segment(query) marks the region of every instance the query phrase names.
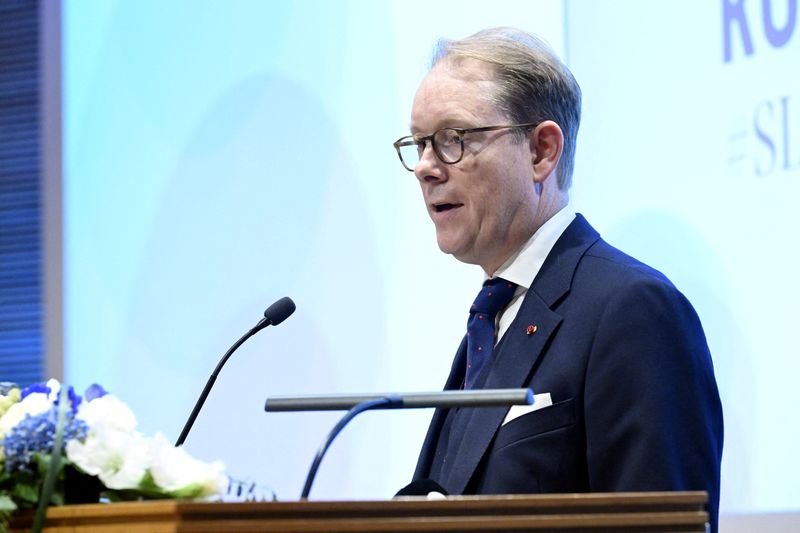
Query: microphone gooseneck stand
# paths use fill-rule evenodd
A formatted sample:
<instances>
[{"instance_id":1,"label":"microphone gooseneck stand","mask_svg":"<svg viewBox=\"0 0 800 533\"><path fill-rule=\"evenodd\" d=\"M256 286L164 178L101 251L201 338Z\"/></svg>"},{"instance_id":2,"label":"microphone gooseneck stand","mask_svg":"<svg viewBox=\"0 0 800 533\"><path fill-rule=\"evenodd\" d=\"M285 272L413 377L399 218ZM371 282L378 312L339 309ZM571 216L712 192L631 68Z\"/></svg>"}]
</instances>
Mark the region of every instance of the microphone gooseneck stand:
<instances>
[{"instance_id":1,"label":"microphone gooseneck stand","mask_svg":"<svg viewBox=\"0 0 800 533\"><path fill-rule=\"evenodd\" d=\"M402 405L402 401L399 397L393 396L364 401L351 408L339 421L329 433L323 443L318 450L310 468L307 476L301 496L301 499L307 499L318 469L325 454L335 438L348 423L359 414L367 410L379 408L388 409L395 405L398 406Z\"/></svg>"},{"instance_id":2,"label":"microphone gooseneck stand","mask_svg":"<svg viewBox=\"0 0 800 533\"><path fill-rule=\"evenodd\" d=\"M348 410L329 433L317 453L307 476L300 499L307 499L320 464L328 448L339 433L358 414L371 409L391 409L508 407L512 405L532 405L534 401L533 391L529 389L488 389L484 390L450 390L438 392L370 394L347 394L296 396L282 396L267 398L264 411L273 412Z\"/></svg>"},{"instance_id":3,"label":"microphone gooseneck stand","mask_svg":"<svg viewBox=\"0 0 800 533\"><path fill-rule=\"evenodd\" d=\"M275 302L264 311L264 317L259 322L232 345L230 349L226 352L209 378L181 432L175 444L176 447L181 446L187 437L215 382L219 373L232 354L247 340L258 332L270 325L278 325L287 318L295 311L296 307L293 301L288 297L283 297Z\"/></svg>"}]
</instances>

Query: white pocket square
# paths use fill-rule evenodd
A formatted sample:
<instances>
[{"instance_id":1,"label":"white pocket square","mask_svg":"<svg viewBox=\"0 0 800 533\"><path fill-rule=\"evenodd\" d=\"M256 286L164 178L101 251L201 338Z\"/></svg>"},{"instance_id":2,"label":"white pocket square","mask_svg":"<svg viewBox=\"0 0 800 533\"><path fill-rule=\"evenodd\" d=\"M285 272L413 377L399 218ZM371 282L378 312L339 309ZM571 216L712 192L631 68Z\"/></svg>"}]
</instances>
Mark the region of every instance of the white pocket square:
<instances>
[{"instance_id":1,"label":"white pocket square","mask_svg":"<svg viewBox=\"0 0 800 533\"><path fill-rule=\"evenodd\" d=\"M551 393L534 394L534 403L530 405L517 405L511 406L507 414L502 423L504 425L513 420L521 416L543 408L552 405Z\"/></svg>"}]
</instances>

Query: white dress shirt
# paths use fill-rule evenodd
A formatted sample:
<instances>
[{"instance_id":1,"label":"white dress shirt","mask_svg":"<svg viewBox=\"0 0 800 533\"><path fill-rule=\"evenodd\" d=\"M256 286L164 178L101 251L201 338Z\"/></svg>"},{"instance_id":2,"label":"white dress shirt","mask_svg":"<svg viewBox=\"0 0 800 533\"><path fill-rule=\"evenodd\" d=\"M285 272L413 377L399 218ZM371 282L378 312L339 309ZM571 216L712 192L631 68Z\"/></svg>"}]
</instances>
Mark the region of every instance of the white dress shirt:
<instances>
[{"instance_id":1,"label":"white dress shirt","mask_svg":"<svg viewBox=\"0 0 800 533\"><path fill-rule=\"evenodd\" d=\"M508 306L498 314L496 325L497 336L495 343L499 341L512 323L520 308L525 295L530 286L556 242L575 217L575 209L569 204L545 222L524 244L520 249L498 268L493 277L499 277L518 285L514 295Z\"/></svg>"}]
</instances>

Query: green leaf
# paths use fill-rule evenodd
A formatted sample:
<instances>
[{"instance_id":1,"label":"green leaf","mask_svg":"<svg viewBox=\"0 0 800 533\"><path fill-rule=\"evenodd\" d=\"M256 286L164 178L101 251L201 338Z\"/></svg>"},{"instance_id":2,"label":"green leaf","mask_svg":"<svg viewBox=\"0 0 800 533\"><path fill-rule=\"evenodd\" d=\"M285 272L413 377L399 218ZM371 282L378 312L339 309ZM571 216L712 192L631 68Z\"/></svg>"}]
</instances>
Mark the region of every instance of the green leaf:
<instances>
[{"instance_id":1,"label":"green leaf","mask_svg":"<svg viewBox=\"0 0 800 533\"><path fill-rule=\"evenodd\" d=\"M6 494L0 493L0 533L5 533L8 529L12 514L17 508L15 502Z\"/></svg>"},{"instance_id":2,"label":"green leaf","mask_svg":"<svg viewBox=\"0 0 800 533\"><path fill-rule=\"evenodd\" d=\"M186 486L171 492L169 494L178 499L187 499L196 498L201 496L203 492L203 486L199 483L193 483Z\"/></svg>"},{"instance_id":3,"label":"green leaf","mask_svg":"<svg viewBox=\"0 0 800 533\"><path fill-rule=\"evenodd\" d=\"M11 494L12 498L25 506L26 503L30 505L34 504L38 501L39 493L39 484L37 483L32 484L28 483L18 483L13 488Z\"/></svg>"},{"instance_id":4,"label":"green leaf","mask_svg":"<svg viewBox=\"0 0 800 533\"><path fill-rule=\"evenodd\" d=\"M49 470L46 470L36 511L32 528L32 533L40 533L43 529L47 514L47 510L54 492L57 479L63 468L61 460L63 446L64 430L68 400L68 394L65 388L61 386L58 408L58 412L53 447L53 451Z\"/></svg>"},{"instance_id":5,"label":"green leaf","mask_svg":"<svg viewBox=\"0 0 800 533\"><path fill-rule=\"evenodd\" d=\"M0 512L9 514L17 509L17 506L13 500L9 495L5 494L0 494Z\"/></svg>"},{"instance_id":6,"label":"green leaf","mask_svg":"<svg viewBox=\"0 0 800 533\"><path fill-rule=\"evenodd\" d=\"M37 467L38 474L43 477L45 476L50 466L51 458L49 454L34 453L33 456L35 463Z\"/></svg>"},{"instance_id":7,"label":"green leaf","mask_svg":"<svg viewBox=\"0 0 800 533\"><path fill-rule=\"evenodd\" d=\"M9 529L9 525L11 518L11 513L6 511L0 510L0 533L7 533Z\"/></svg>"},{"instance_id":8,"label":"green leaf","mask_svg":"<svg viewBox=\"0 0 800 533\"><path fill-rule=\"evenodd\" d=\"M146 492L164 492L156 483L153 476L149 469L145 473L139 483L139 489Z\"/></svg>"},{"instance_id":9,"label":"green leaf","mask_svg":"<svg viewBox=\"0 0 800 533\"><path fill-rule=\"evenodd\" d=\"M49 505L54 505L59 506L64 505L64 495L63 490L65 474L65 467L72 464L68 461L63 460L59 461L55 477L56 484L50 498ZM48 471L52 464L52 456L48 454L33 453L33 456L37 474L36 474L34 483L32 483L36 488L37 492L41 493L41 485ZM38 501L39 495L34 501Z\"/></svg>"},{"instance_id":10,"label":"green leaf","mask_svg":"<svg viewBox=\"0 0 800 533\"><path fill-rule=\"evenodd\" d=\"M160 490L159 491L135 489L116 489L114 490L103 491L102 496L112 502L114 502L148 500L171 499L170 494Z\"/></svg>"},{"instance_id":11,"label":"green leaf","mask_svg":"<svg viewBox=\"0 0 800 533\"><path fill-rule=\"evenodd\" d=\"M49 454L34 453L33 456L37 467L38 475L44 478L49 470L52 463L52 456ZM64 458L63 458L58 462L57 479L63 479L65 466L72 464Z\"/></svg>"}]
</instances>

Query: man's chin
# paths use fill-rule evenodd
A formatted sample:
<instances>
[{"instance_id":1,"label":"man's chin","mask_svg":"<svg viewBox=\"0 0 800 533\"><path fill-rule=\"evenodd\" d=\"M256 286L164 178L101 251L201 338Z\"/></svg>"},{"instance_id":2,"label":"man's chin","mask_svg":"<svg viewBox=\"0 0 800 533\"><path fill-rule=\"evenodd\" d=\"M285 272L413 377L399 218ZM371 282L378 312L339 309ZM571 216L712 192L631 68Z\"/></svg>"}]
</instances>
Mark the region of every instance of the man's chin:
<instances>
[{"instance_id":1,"label":"man's chin","mask_svg":"<svg viewBox=\"0 0 800 533\"><path fill-rule=\"evenodd\" d=\"M459 261L468 264L477 264L477 263L469 252L470 251L465 250L463 246L459 246L455 243L443 239L439 239L437 242L440 251L444 253L452 256Z\"/></svg>"},{"instance_id":2,"label":"man's chin","mask_svg":"<svg viewBox=\"0 0 800 533\"><path fill-rule=\"evenodd\" d=\"M455 256L458 252L458 247L452 240L445 236L441 236L441 235L437 233L437 244L441 252L446 254Z\"/></svg>"}]
</instances>

